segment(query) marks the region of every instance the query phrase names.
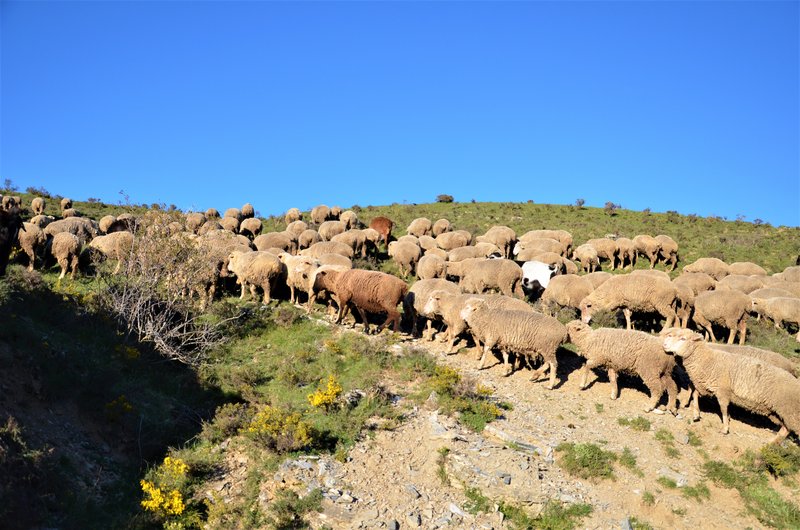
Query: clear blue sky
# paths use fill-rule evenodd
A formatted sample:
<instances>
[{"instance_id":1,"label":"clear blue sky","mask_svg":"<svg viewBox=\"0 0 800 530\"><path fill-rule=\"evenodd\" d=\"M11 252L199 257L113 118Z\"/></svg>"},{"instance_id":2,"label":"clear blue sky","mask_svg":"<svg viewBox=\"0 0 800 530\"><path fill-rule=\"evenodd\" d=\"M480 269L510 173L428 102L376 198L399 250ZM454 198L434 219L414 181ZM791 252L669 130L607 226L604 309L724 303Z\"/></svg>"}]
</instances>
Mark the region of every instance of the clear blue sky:
<instances>
[{"instance_id":1,"label":"clear blue sky","mask_svg":"<svg viewBox=\"0 0 800 530\"><path fill-rule=\"evenodd\" d=\"M88 2L2 1L2 94L0 179L9 178L22 188L38 185L79 200L94 196L115 203L123 189L134 203L164 202L184 208L231 207L250 201L264 215L326 203L340 206L433 201L438 193L452 194L458 201L527 201L567 204L584 197L587 205L600 206L610 200L626 208L760 219L776 224L800 226L800 122L798 64L798 1L630 2Z\"/></svg>"}]
</instances>

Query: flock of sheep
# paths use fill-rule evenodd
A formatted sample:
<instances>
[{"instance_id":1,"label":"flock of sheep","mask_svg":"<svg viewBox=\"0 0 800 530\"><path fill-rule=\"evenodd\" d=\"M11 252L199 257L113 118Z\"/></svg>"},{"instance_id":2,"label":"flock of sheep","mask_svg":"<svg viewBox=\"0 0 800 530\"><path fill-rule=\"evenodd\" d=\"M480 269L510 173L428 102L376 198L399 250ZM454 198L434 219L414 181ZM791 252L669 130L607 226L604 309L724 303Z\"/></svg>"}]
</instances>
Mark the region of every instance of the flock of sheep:
<instances>
[{"instance_id":1,"label":"flock of sheep","mask_svg":"<svg viewBox=\"0 0 800 530\"><path fill-rule=\"evenodd\" d=\"M770 319L777 327L794 326L800 342L800 265L771 275L756 263L726 263L716 258L702 258L684 267L676 278L654 267L661 264L673 271L679 262L678 245L670 236L602 237L575 246L571 234L563 230L534 230L518 236L510 227L494 226L481 236L455 229L448 220L414 219L401 237L392 238L393 221L377 216L364 226L355 212L318 205L305 221L299 209L290 209L285 216L285 231L265 233L250 204L230 209L221 216L215 209L190 213L167 227L170 237L192 242L203 265L189 278L182 278L187 295L199 295L201 308L209 305L218 290L235 279L243 298L262 292L262 302L269 303L276 290L285 290L294 304L304 292L309 312L317 301L326 302L340 324L352 309L369 333L369 315L385 315L383 326L399 331L402 318L411 334L432 340L437 330L452 354L460 337L471 338L480 351L480 368L495 351L501 354L506 375L526 365L534 369L533 380L549 374L548 389L557 386L558 348L569 340L585 360L580 387L587 387L590 369L607 368L614 400L618 397L617 373L624 372L639 375L651 394L646 410L655 412L665 391L668 411L677 413L677 386L673 376L684 372L690 383L693 418L699 419L698 395L713 395L720 403L725 433L729 430L728 405L732 403L769 418L780 427L772 442L783 440L791 431L800 436L800 381L795 377L799 369L781 354L745 345L749 315ZM89 251L117 261L116 274L138 237L148 237L131 215L105 216L97 222L76 215L68 198L61 201L62 220L43 215L44 201L37 197L30 206L35 216L20 225L15 241L31 267L49 255L61 266L61 276L76 273L81 253ZM417 277L412 285L392 274L352 267L356 257L373 264L385 255L394 262L403 278ZM587 324L600 312L623 312L627 329L592 328ZM554 315L564 307L579 311L581 318L564 325ZM632 270L640 256L648 260L650 269ZM716 343L720 327L728 331L727 345ZM14 200L4 197L2 212L15 208ZM660 329L659 335L633 329L635 325L654 331ZM604 263L618 274L598 270Z\"/></svg>"}]
</instances>

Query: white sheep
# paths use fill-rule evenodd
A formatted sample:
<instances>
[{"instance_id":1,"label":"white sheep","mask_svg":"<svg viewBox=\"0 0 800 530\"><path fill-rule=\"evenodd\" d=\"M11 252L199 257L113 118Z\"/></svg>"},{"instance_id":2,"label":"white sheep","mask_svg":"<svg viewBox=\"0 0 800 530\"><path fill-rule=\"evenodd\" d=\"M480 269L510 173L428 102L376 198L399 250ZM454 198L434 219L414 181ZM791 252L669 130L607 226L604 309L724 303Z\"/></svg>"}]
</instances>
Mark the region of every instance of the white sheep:
<instances>
[{"instance_id":1,"label":"white sheep","mask_svg":"<svg viewBox=\"0 0 800 530\"><path fill-rule=\"evenodd\" d=\"M655 238L649 235L638 235L633 238L634 247L637 253L638 254L645 257L649 260L651 269L654 267L658 259L661 248L660 242Z\"/></svg>"},{"instance_id":2,"label":"white sheep","mask_svg":"<svg viewBox=\"0 0 800 530\"><path fill-rule=\"evenodd\" d=\"M328 241L323 241L314 244L300 252L300 254L318 258L323 254L333 253L342 255L350 259L354 257L353 248L340 242Z\"/></svg>"},{"instance_id":3,"label":"white sheep","mask_svg":"<svg viewBox=\"0 0 800 530\"><path fill-rule=\"evenodd\" d=\"M271 291L280 278L285 278L286 272L286 267L276 255L268 252L258 251L254 252L232 252L228 257L227 270L236 276L238 282L241 286L241 299L245 299L248 288L251 296L255 297L257 286L263 290L263 304L269 304L271 300Z\"/></svg>"},{"instance_id":4,"label":"white sheep","mask_svg":"<svg viewBox=\"0 0 800 530\"><path fill-rule=\"evenodd\" d=\"M532 238L520 241L517 241L513 248L513 254L516 260L520 261L525 260L524 254L529 254L534 251L551 252L564 257L566 250L565 245L559 241L549 238Z\"/></svg>"},{"instance_id":5,"label":"white sheep","mask_svg":"<svg viewBox=\"0 0 800 530\"><path fill-rule=\"evenodd\" d=\"M709 275L718 281L729 274L729 265L717 258L710 257L698 258L695 262L684 266L683 271L686 272L703 272Z\"/></svg>"},{"instance_id":6,"label":"white sheep","mask_svg":"<svg viewBox=\"0 0 800 530\"><path fill-rule=\"evenodd\" d=\"M284 216L284 220L287 225L287 229L290 224L294 222L302 220L302 215L301 211L297 208L291 208L287 210Z\"/></svg>"},{"instance_id":7,"label":"white sheep","mask_svg":"<svg viewBox=\"0 0 800 530\"><path fill-rule=\"evenodd\" d=\"M535 358L540 357L543 361L542 366L534 372L533 380L537 380L549 370L550 375L547 389L553 389L557 381L557 369L558 365L556 351L566 340L567 330L557 319L534 312L493 310L489 308L485 301L478 299L471 299L466 302L460 316L468 323L471 332L484 345L479 370L484 368L487 354L496 347L501 351L506 369L506 375L513 373L513 367L509 362L509 353L524 357L532 365Z\"/></svg>"},{"instance_id":8,"label":"white sheep","mask_svg":"<svg viewBox=\"0 0 800 530\"><path fill-rule=\"evenodd\" d=\"M629 274L611 277L596 289L580 303L581 319L588 324L595 313L601 310L613 311L622 308L626 321L627 329L633 329L631 322L631 316L634 311L647 312L656 312L662 315L666 321L663 327L671 327L676 318L675 310L677 293L675 288L670 282L651 278L641 275L633 275Z\"/></svg>"},{"instance_id":9,"label":"white sheep","mask_svg":"<svg viewBox=\"0 0 800 530\"><path fill-rule=\"evenodd\" d=\"M729 265L729 274L732 275L759 276L766 276L767 274L766 270L762 267L752 262L734 262Z\"/></svg>"},{"instance_id":10,"label":"white sheep","mask_svg":"<svg viewBox=\"0 0 800 530\"><path fill-rule=\"evenodd\" d=\"M565 307L578 309L582 300L594 290L592 283L584 277L571 274L554 276L549 282L541 297L542 308L544 313L552 316L560 309Z\"/></svg>"},{"instance_id":11,"label":"white sheep","mask_svg":"<svg viewBox=\"0 0 800 530\"><path fill-rule=\"evenodd\" d=\"M672 281L676 284L682 284L688 286L694 292L695 296L703 292L715 289L717 281L711 276L706 273L700 272L684 272Z\"/></svg>"},{"instance_id":12,"label":"white sheep","mask_svg":"<svg viewBox=\"0 0 800 530\"><path fill-rule=\"evenodd\" d=\"M493 226L483 235L475 238L475 243L489 243L494 245L499 248L504 258L509 258L513 247L516 241L516 235L513 229L503 225L499 226Z\"/></svg>"},{"instance_id":13,"label":"white sheep","mask_svg":"<svg viewBox=\"0 0 800 530\"><path fill-rule=\"evenodd\" d=\"M786 371L757 360L718 350L702 340L699 334L684 329L668 329L661 332L664 349L682 358L682 364L691 382L692 390L693 418L696 422L700 416L698 395L712 395L717 398L722 414L723 427L722 431L725 435L730 431L728 407L732 403L752 412L766 416L781 428L770 443L776 443L786 438L790 431L800 436L800 382Z\"/></svg>"},{"instance_id":14,"label":"white sheep","mask_svg":"<svg viewBox=\"0 0 800 530\"><path fill-rule=\"evenodd\" d=\"M672 271L676 268L677 264L680 259L678 252L679 248L677 242L669 236L665 235L658 235L654 237L659 243L660 247L659 256L659 260L670 265L670 271Z\"/></svg>"},{"instance_id":15,"label":"white sheep","mask_svg":"<svg viewBox=\"0 0 800 530\"><path fill-rule=\"evenodd\" d=\"M441 278L446 278L446 272L447 262L440 257L432 254L424 254L419 260L416 267L416 271L417 277L421 280Z\"/></svg>"},{"instance_id":16,"label":"white sheep","mask_svg":"<svg viewBox=\"0 0 800 530\"><path fill-rule=\"evenodd\" d=\"M591 273L598 269L600 264L597 251L592 245L584 244L575 248L572 255L572 259L579 262L583 271Z\"/></svg>"},{"instance_id":17,"label":"white sheep","mask_svg":"<svg viewBox=\"0 0 800 530\"><path fill-rule=\"evenodd\" d=\"M713 342L717 342L713 330L713 323L722 326L729 330L728 344L733 344L738 330L739 336L739 344L745 344L747 318L752 302L749 296L738 291L729 290L709 291L698 294L695 298L693 321L706 332Z\"/></svg>"},{"instance_id":18,"label":"white sheep","mask_svg":"<svg viewBox=\"0 0 800 530\"><path fill-rule=\"evenodd\" d=\"M412 221L407 228L407 234L418 237L424 235L428 235L432 233L432 223L429 218L420 217L422 218L417 218Z\"/></svg>"},{"instance_id":19,"label":"white sheep","mask_svg":"<svg viewBox=\"0 0 800 530\"><path fill-rule=\"evenodd\" d=\"M784 356L779 353L764 349L755 347L749 345L721 344L711 344L712 348L739 355L742 355L756 359L784 370L796 377L800 374L800 367L797 366Z\"/></svg>"},{"instance_id":20,"label":"white sheep","mask_svg":"<svg viewBox=\"0 0 800 530\"><path fill-rule=\"evenodd\" d=\"M459 232L445 232L435 237L437 245L442 249L446 251L449 251L456 248L467 246L470 238Z\"/></svg>"},{"instance_id":21,"label":"white sheep","mask_svg":"<svg viewBox=\"0 0 800 530\"><path fill-rule=\"evenodd\" d=\"M36 225L28 222L24 222L22 228L18 231L17 238L20 249L27 255L29 261L28 270L33 272L37 254L43 255L46 242L46 237L42 229Z\"/></svg>"},{"instance_id":22,"label":"white sheep","mask_svg":"<svg viewBox=\"0 0 800 530\"><path fill-rule=\"evenodd\" d=\"M358 216L354 211L350 210L346 210L339 215L339 220L345 223L347 229L357 229L359 226Z\"/></svg>"},{"instance_id":23,"label":"white sheep","mask_svg":"<svg viewBox=\"0 0 800 530\"><path fill-rule=\"evenodd\" d=\"M405 241L394 241L388 244L388 254L394 261L397 265L401 274L406 277L410 274L414 274L417 263L421 257L422 253L421 249L418 245Z\"/></svg>"},{"instance_id":24,"label":"white sheep","mask_svg":"<svg viewBox=\"0 0 800 530\"><path fill-rule=\"evenodd\" d=\"M306 292L310 297L309 288L310 279L314 272L320 265L319 260L305 256L294 256L288 253L284 252L278 255L279 258L286 268L286 283L290 290L290 303L299 303L296 291Z\"/></svg>"},{"instance_id":25,"label":"white sheep","mask_svg":"<svg viewBox=\"0 0 800 530\"><path fill-rule=\"evenodd\" d=\"M481 293L494 288L506 296L514 296L518 298L524 298L522 287L522 270L520 266L508 259L483 259L477 258L464 260L460 262L448 262L447 272L448 276L455 276L459 278L459 285L465 293Z\"/></svg>"},{"instance_id":26,"label":"white sheep","mask_svg":"<svg viewBox=\"0 0 800 530\"><path fill-rule=\"evenodd\" d=\"M615 240L618 250L619 268L624 268L628 267L632 268L636 265L637 252L633 240L625 237L617 237Z\"/></svg>"},{"instance_id":27,"label":"white sheep","mask_svg":"<svg viewBox=\"0 0 800 530\"><path fill-rule=\"evenodd\" d=\"M784 323L790 323L795 325L798 329L796 340L800 343L800 299L793 297L775 297L777 298L760 299L756 298L751 300L752 309L761 315L773 320L774 324L777 329L783 329Z\"/></svg>"},{"instance_id":28,"label":"white sheep","mask_svg":"<svg viewBox=\"0 0 800 530\"><path fill-rule=\"evenodd\" d=\"M436 237L443 233L452 231L452 226L449 220L445 219L439 219L433 224L432 231L432 236Z\"/></svg>"},{"instance_id":29,"label":"white sheep","mask_svg":"<svg viewBox=\"0 0 800 530\"><path fill-rule=\"evenodd\" d=\"M426 308L430 295L435 291L448 293L456 295L461 294L459 287L454 283L444 279L426 279L415 282L411 287L403 300L404 316L412 323L412 336L419 337L419 316L427 320L426 335L429 336L432 329L432 323L436 314L426 312Z\"/></svg>"},{"instance_id":30,"label":"white sheep","mask_svg":"<svg viewBox=\"0 0 800 530\"><path fill-rule=\"evenodd\" d=\"M589 240L585 244L590 245L595 248L599 261L610 261L612 270L616 268L616 264L619 250L615 241L608 238L598 238Z\"/></svg>"},{"instance_id":31,"label":"white sheep","mask_svg":"<svg viewBox=\"0 0 800 530\"><path fill-rule=\"evenodd\" d=\"M324 222L331 218L331 209L326 205L319 205L311 209L310 216L311 222L317 225L320 225Z\"/></svg>"},{"instance_id":32,"label":"white sheep","mask_svg":"<svg viewBox=\"0 0 800 530\"><path fill-rule=\"evenodd\" d=\"M658 338L641 331L604 328L594 330L583 322L576 320L566 324L569 339L578 349L578 354L586 359L582 372L581 389L587 388L590 370L599 367L606 367L612 388L611 399L615 400L620 395L617 380L618 371L638 375L650 392L650 400L644 410L648 412L655 410L665 390L668 395L667 410L676 415L677 386L672 377L672 372L675 365L674 357L665 353L662 343Z\"/></svg>"},{"instance_id":33,"label":"white sheep","mask_svg":"<svg viewBox=\"0 0 800 530\"><path fill-rule=\"evenodd\" d=\"M717 282L715 289L718 290L735 290L747 294L764 287L763 281L762 281L760 276L750 276L738 274L729 274Z\"/></svg>"},{"instance_id":34,"label":"white sheep","mask_svg":"<svg viewBox=\"0 0 800 530\"><path fill-rule=\"evenodd\" d=\"M270 248L277 248L290 253L294 253L296 250L296 245L292 238L292 234L285 232L268 232L270 233L261 234L254 238L253 244L258 251L265 251Z\"/></svg>"},{"instance_id":35,"label":"white sheep","mask_svg":"<svg viewBox=\"0 0 800 530\"><path fill-rule=\"evenodd\" d=\"M461 311L468 300L477 298L485 301L491 310L503 310L526 311L534 312L533 308L524 301L503 295L491 294L478 295L472 294L460 294L439 290L430 293L424 311L425 315L440 317L446 326L445 340L449 341L446 349L446 353L455 353L455 343L459 336L469 328L461 315ZM473 334L473 340L480 350L480 340ZM477 356L480 358L482 352Z\"/></svg>"},{"instance_id":36,"label":"white sheep","mask_svg":"<svg viewBox=\"0 0 800 530\"><path fill-rule=\"evenodd\" d=\"M319 225L318 232L323 241L330 241L335 236L346 231L346 225L344 222L336 220L332 220L330 221L325 221Z\"/></svg>"},{"instance_id":37,"label":"white sheep","mask_svg":"<svg viewBox=\"0 0 800 530\"><path fill-rule=\"evenodd\" d=\"M55 234L50 243L50 252L56 260L61 268L61 272L58 279L63 279L67 272L70 271L70 278L73 280L78 268L81 242L77 236L69 232L66 231Z\"/></svg>"},{"instance_id":38,"label":"white sheep","mask_svg":"<svg viewBox=\"0 0 800 530\"><path fill-rule=\"evenodd\" d=\"M612 277L612 274L604 271L596 271L585 275L583 277L590 281L595 289L596 289L606 281Z\"/></svg>"},{"instance_id":39,"label":"white sheep","mask_svg":"<svg viewBox=\"0 0 800 530\"><path fill-rule=\"evenodd\" d=\"M120 270L124 260L130 255L134 240L133 234L126 231L123 231L99 236L95 238L89 243L88 247L96 250L106 258L117 260L117 265L111 274L117 274Z\"/></svg>"}]
</instances>

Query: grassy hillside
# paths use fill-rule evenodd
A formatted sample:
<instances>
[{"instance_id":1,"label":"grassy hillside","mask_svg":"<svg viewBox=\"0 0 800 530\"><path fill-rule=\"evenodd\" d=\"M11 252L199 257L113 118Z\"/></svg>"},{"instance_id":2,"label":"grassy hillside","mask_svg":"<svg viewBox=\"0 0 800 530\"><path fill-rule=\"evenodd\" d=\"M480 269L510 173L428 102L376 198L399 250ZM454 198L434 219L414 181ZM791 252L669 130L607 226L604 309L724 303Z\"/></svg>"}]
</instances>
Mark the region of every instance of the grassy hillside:
<instances>
[{"instance_id":1,"label":"grassy hillside","mask_svg":"<svg viewBox=\"0 0 800 530\"><path fill-rule=\"evenodd\" d=\"M274 501L264 505L264 487L284 459L306 454L331 454L344 461L356 440L402 423L409 410L392 406L400 397L410 406L422 404L435 390L441 411L456 415L462 424L478 432L512 405L498 401L491 392L390 333L372 338L338 331L282 301L265 309L254 303L241 303L232 290L213 304L207 318L217 321L236 316L225 329L226 343L212 351L201 365L192 368L164 360L148 346L125 335L95 301L105 284L93 276L57 283L55 268L30 274L13 264L7 279L0 279L0 310L10 324L0 326L0 357L7 368L0 377L0 476L17 478L0 482L0 520L15 521L11 528L46 526L65 528L199 528L205 523L218 528L302 528L303 514L319 505L319 491L300 500L292 490L276 490ZM576 243L611 233L631 237L641 233L671 235L681 246L682 265L706 255L729 261L754 261L774 273L794 263L800 249L800 229L737 221L619 210L612 215L602 209L527 203L434 203L428 204L354 207L363 223L381 214L395 220L399 236L414 217L447 218L458 228L480 234L493 225L506 224L520 233L535 228L560 228L572 232ZM800 349L794 338L767 323L750 321L748 342L797 359ZM82 214L97 219L107 214L141 213L149 207L76 201L73 206ZM792 467L786 474L796 476L800 461L795 450L778 464ZM265 231L284 229L282 217L264 218ZM784 528L800 522L797 507L788 502L791 513ZM58 215L58 197L49 198L47 213ZM519 528L542 526L530 517ZM19 192L26 206L35 195ZM577 523L571 520L552 527L570 528ZM769 489L772 500L781 496ZM768 514L773 508L757 505Z\"/></svg>"}]
</instances>

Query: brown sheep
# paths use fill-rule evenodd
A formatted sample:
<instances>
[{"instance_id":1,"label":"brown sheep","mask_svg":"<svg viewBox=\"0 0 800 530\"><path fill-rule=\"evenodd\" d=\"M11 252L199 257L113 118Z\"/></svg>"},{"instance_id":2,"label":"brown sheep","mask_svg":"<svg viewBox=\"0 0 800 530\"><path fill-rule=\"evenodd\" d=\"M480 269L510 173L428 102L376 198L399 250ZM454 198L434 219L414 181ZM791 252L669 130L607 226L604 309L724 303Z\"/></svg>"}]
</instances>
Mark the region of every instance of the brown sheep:
<instances>
[{"instance_id":1,"label":"brown sheep","mask_svg":"<svg viewBox=\"0 0 800 530\"><path fill-rule=\"evenodd\" d=\"M370 221L369 228L377 231L380 237L379 241L382 240L387 248L388 250L388 244L394 224L392 220L386 217L380 216L374 218Z\"/></svg>"},{"instance_id":2,"label":"brown sheep","mask_svg":"<svg viewBox=\"0 0 800 530\"><path fill-rule=\"evenodd\" d=\"M358 312L364 324L365 332L369 334L369 325L366 312L387 314L387 318L377 329L378 333L391 322L396 333L399 329L400 321L400 314L397 310L397 306L401 303L408 291L408 285L397 277L382 272L354 269L338 273L334 286L334 292L340 306L337 317L336 324L341 323L351 307ZM334 274L317 272L317 278L322 274Z\"/></svg>"}]
</instances>

